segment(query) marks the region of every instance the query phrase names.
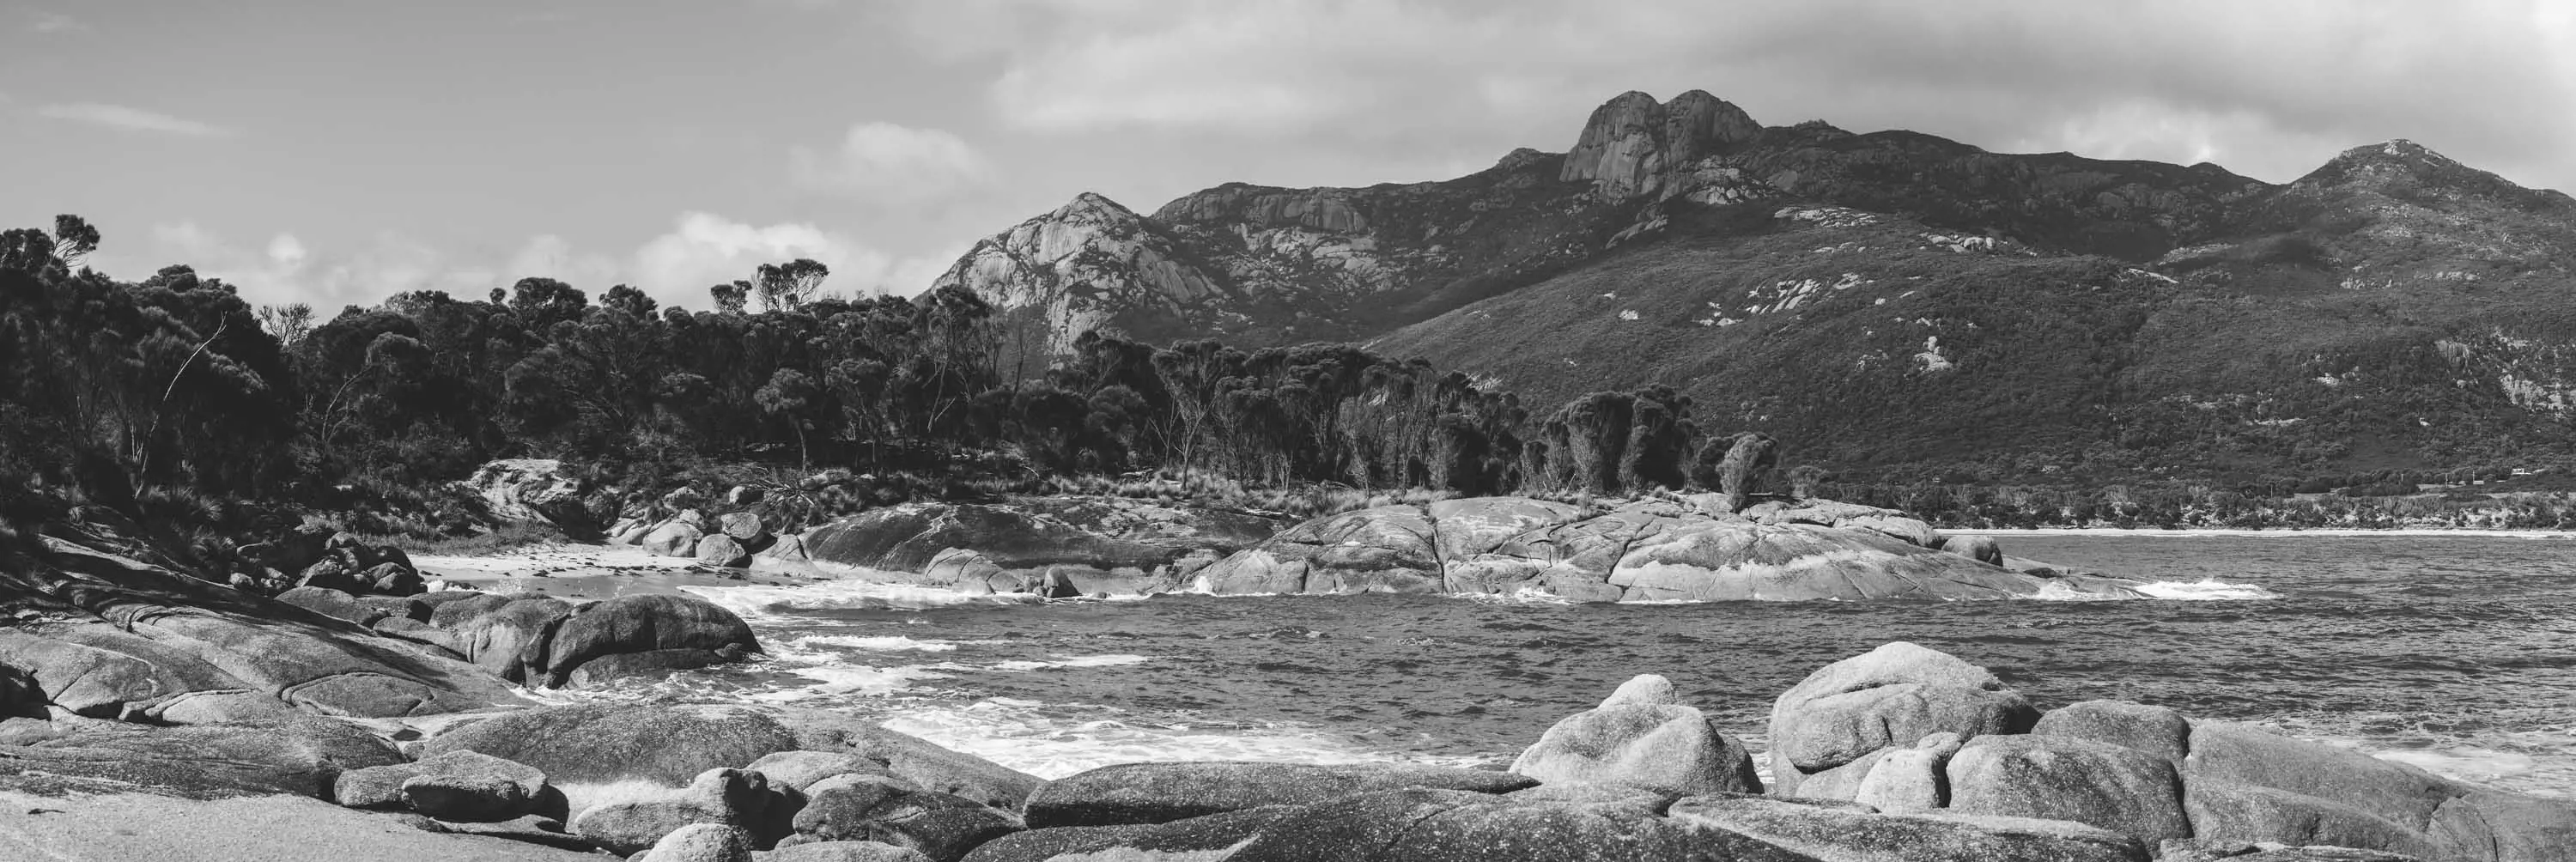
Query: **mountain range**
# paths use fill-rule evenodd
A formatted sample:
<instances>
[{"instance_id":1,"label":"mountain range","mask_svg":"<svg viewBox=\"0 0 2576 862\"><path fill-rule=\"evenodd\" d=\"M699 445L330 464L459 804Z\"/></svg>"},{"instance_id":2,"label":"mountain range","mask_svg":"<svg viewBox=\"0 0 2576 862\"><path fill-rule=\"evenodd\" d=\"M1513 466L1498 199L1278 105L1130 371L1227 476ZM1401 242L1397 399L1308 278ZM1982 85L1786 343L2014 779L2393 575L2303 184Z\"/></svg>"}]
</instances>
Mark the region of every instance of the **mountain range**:
<instances>
[{"instance_id":1,"label":"mountain range","mask_svg":"<svg viewBox=\"0 0 2576 862\"><path fill-rule=\"evenodd\" d=\"M2576 198L2522 187L2403 139L2353 148L2288 184L2265 183L2218 167L1996 152L1914 131L1849 132L1820 121L1766 127L1726 100L1695 90L1665 101L1630 91L1598 107L1563 154L1520 148L1470 176L1424 183L1293 189L1231 183L1186 195L1144 215L1093 193L976 243L937 283L971 288L1004 309L1026 351L1059 349L1092 328L1154 343L1211 337L1242 348L1346 340L1385 354L1423 357L1545 406L1594 390L1666 384L1691 397L1703 430L1771 432L1806 460L1861 473L1932 478L2302 477L2372 469L2555 464L2576 457L2576 296Z\"/></svg>"}]
</instances>

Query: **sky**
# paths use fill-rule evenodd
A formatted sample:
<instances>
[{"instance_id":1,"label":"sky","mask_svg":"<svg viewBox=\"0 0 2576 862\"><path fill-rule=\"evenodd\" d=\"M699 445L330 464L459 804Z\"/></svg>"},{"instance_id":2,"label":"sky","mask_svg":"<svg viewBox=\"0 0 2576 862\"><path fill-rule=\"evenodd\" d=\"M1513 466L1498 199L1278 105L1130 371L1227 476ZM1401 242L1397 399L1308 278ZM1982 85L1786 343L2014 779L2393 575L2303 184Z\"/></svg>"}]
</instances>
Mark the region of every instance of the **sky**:
<instances>
[{"instance_id":1,"label":"sky","mask_svg":"<svg viewBox=\"0 0 2576 862\"><path fill-rule=\"evenodd\" d=\"M833 267L827 291L916 294L978 239L1093 190L1144 213L1193 190L1233 181L1296 187L1438 180L1478 171L1516 147L1567 150L1593 107L1624 91L1711 91L1772 126L1820 118L1851 131L1909 128L2001 151L2217 163L2261 180L2288 182L2346 148L2404 137L2525 185L2576 191L2576 1L2025 1L1357 0L226 0L0 0L0 159L13 173L0 198L0 226L50 226L54 213L81 213L105 235L90 264L123 279L181 262L235 284L253 304L309 302L325 314L415 288L475 296L524 276L555 276L593 294L631 282L665 302L707 308L706 285L747 277L757 264L810 256Z\"/></svg>"}]
</instances>

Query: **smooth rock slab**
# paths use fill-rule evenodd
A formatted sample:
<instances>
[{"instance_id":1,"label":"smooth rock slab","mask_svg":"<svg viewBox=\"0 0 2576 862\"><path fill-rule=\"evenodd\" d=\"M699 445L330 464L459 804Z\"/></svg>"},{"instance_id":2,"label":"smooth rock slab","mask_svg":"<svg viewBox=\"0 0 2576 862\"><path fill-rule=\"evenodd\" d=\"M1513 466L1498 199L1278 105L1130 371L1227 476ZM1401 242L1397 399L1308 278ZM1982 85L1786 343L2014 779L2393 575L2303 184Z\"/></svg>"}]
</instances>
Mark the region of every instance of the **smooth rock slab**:
<instances>
[{"instance_id":1,"label":"smooth rock slab","mask_svg":"<svg viewBox=\"0 0 2576 862\"><path fill-rule=\"evenodd\" d=\"M795 845L768 852L760 862L931 862L931 858L914 849L869 841L829 841Z\"/></svg>"},{"instance_id":2,"label":"smooth rock slab","mask_svg":"<svg viewBox=\"0 0 2576 862\"><path fill-rule=\"evenodd\" d=\"M1084 772L1046 784L1028 799L1023 811L1030 828L1162 823L1271 805L1307 805L1373 792L1417 787L1499 794L1534 786L1539 782L1524 776L1482 770L1394 764L1334 765L1234 762L1177 762L1114 765Z\"/></svg>"},{"instance_id":3,"label":"smooth rock slab","mask_svg":"<svg viewBox=\"0 0 2576 862\"><path fill-rule=\"evenodd\" d=\"M1024 831L994 839L968 854L963 862L1048 862L1052 860L1148 860L1172 862L1217 858L1257 837L1264 829L1305 811L1302 806L1269 806L1161 824L1054 828Z\"/></svg>"},{"instance_id":4,"label":"smooth rock slab","mask_svg":"<svg viewBox=\"0 0 2576 862\"><path fill-rule=\"evenodd\" d=\"M1858 808L1827 807L1769 798L1712 796L1681 799L1667 813L1672 819L1700 824L1743 836L1823 862L1876 862L1880 860L1987 862L2149 862L2147 846L2134 838L2074 822L1950 814L1877 814Z\"/></svg>"},{"instance_id":5,"label":"smooth rock slab","mask_svg":"<svg viewBox=\"0 0 2576 862\"><path fill-rule=\"evenodd\" d=\"M557 783L604 783L632 780L678 787L711 769L740 767L770 753L799 749L795 735L766 714L754 710L717 707L691 708L630 704L585 704L538 707L504 714L452 729L420 745L422 757L458 750L476 751L535 767Z\"/></svg>"}]
</instances>

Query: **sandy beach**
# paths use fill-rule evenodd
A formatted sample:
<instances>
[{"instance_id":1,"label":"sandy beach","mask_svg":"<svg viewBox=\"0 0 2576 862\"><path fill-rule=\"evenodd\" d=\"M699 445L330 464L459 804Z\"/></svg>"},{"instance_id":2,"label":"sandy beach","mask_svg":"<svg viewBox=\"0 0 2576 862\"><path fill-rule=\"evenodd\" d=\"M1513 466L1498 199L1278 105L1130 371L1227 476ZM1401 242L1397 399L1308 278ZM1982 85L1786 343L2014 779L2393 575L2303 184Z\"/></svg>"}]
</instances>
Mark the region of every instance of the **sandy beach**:
<instances>
[{"instance_id":1,"label":"sandy beach","mask_svg":"<svg viewBox=\"0 0 2576 862\"><path fill-rule=\"evenodd\" d=\"M628 595L674 593L687 586L788 586L832 579L830 574L812 567L760 560L748 571L707 567L687 558L657 556L635 546L568 544L531 545L486 555L466 556L418 555L410 558L423 577L496 593L540 593L566 599L605 599Z\"/></svg>"}]
</instances>

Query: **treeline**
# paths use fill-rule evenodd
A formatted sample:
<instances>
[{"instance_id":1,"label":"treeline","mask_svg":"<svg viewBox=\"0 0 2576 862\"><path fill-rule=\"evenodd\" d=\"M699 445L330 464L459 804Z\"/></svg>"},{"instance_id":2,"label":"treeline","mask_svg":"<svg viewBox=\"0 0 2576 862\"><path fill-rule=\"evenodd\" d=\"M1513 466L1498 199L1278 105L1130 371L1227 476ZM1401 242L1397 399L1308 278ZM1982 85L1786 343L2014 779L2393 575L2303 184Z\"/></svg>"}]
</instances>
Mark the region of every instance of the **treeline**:
<instances>
[{"instance_id":1,"label":"treeline","mask_svg":"<svg viewBox=\"0 0 2576 862\"><path fill-rule=\"evenodd\" d=\"M1819 488L1824 496L1839 500L1900 509L1941 527L1985 529L2086 528L2386 529L2391 528L2517 529L2576 529L2576 494L2560 491L2514 491L2488 494L2459 488L2442 493L2362 494L2280 495L2181 482L2077 488L1945 484L1934 482L1891 484L1826 482Z\"/></svg>"},{"instance_id":2,"label":"treeline","mask_svg":"<svg viewBox=\"0 0 2576 862\"><path fill-rule=\"evenodd\" d=\"M99 237L77 218L63 217L53 231L9 230L0 275L0 476L14 501L61 491L109 503L158 491L207 498L292 498L349 486L420 487L463 476L494 457L539 456L590 462L749 460L883 472L1112 476L1155 468L1258 486L1323 483L1478 494L1558 491L1610 494L1714 484L1727 443L1692 422L1690 400L1666 388L1597 393L1540 411L1456 373L1335 343L1243 351L1206 340L1159 347L1087 333L1049 369L1029 375L1006 362L996 310L970 291L950 288L911 298L822 295L827 268L807 260L761 267L754 278L711 287L712 311L665 307L632 286L612 286L597 297L557 280L531 277L477 299L419 290L320 319L304 306L252 309L232 286L177 265L130 284L78 266Z\"/></svg>"}]
</instances>

